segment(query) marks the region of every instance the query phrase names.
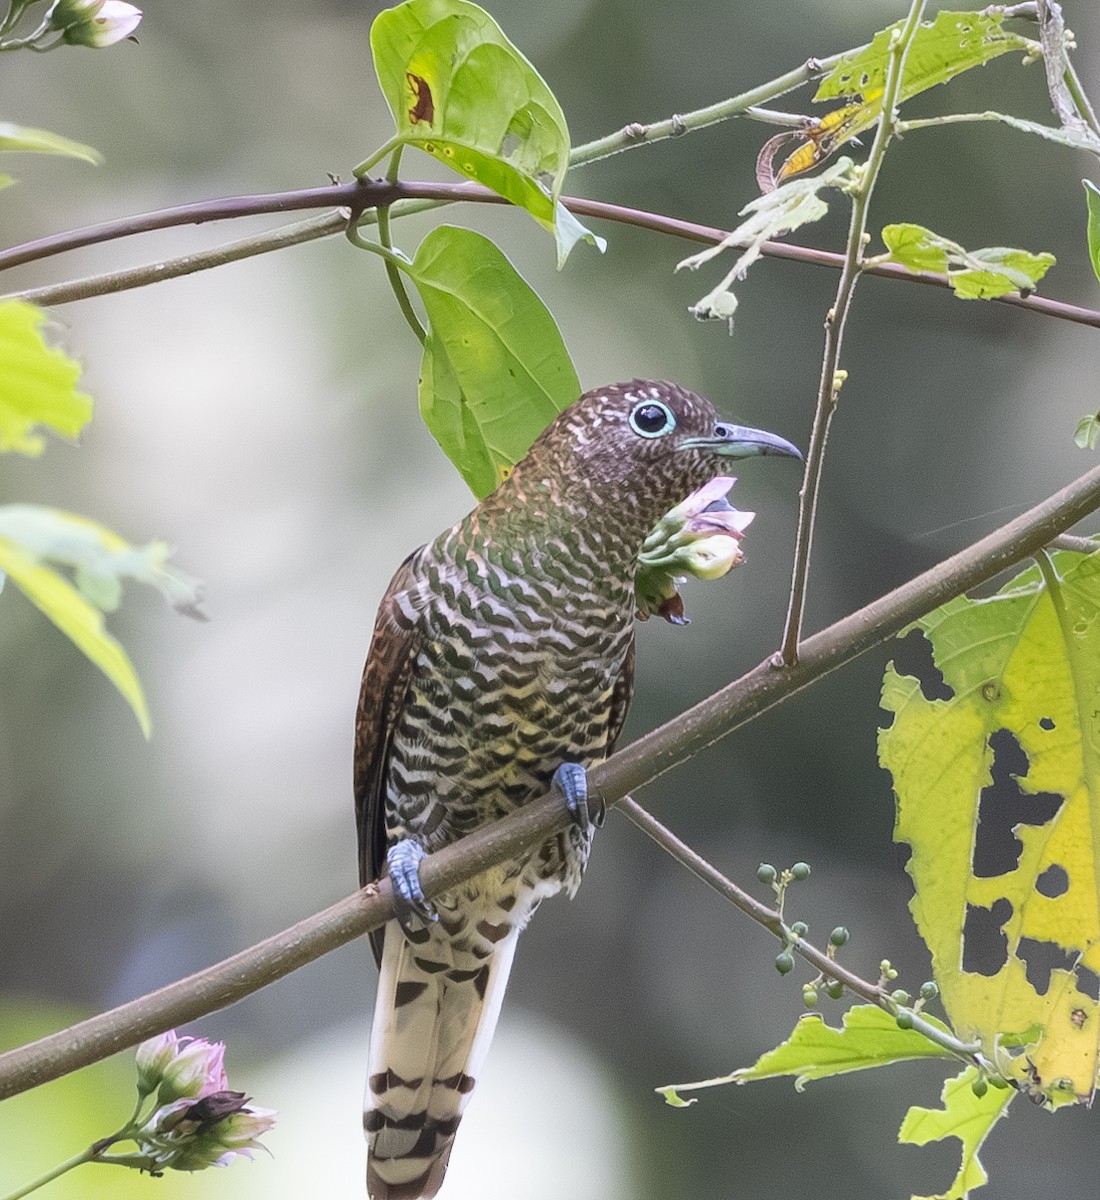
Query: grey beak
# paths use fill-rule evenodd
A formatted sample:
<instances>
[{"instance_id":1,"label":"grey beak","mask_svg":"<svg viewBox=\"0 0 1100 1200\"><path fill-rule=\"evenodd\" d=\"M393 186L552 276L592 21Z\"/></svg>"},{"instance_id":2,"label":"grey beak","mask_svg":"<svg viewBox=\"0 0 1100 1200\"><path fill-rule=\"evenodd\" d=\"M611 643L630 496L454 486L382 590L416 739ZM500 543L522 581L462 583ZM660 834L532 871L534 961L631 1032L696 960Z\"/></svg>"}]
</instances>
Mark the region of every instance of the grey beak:
<instances>
[{"instance_id":1,"label":"grey beak","mask_svg":"<svg viewBox=\"0 0 1100 1200\"><path fill-rule=\"evenodd\" d=\"M792 457L802 460L803 455L792 443L772 433L744 426L723 422L716 424L714 435L710 437L687 439L680 444L680 449L696 449L707 450L723 458L738 459L754 456L775 455Z\"/></svg>"}]
</instances>

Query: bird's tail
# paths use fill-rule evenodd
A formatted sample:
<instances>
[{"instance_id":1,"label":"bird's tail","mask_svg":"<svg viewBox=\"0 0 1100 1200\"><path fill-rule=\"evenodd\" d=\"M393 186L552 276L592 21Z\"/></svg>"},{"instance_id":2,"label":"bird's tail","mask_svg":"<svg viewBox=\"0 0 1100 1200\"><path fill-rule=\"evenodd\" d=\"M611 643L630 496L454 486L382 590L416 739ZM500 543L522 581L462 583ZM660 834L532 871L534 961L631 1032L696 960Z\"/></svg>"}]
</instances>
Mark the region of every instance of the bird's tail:
<instances>
[{"instance_id":1,"label":"bird's tail","mask_svg":"<svg viewBox=\"0 0 1100 1200\"><path fill-rule=\"evenodd\" d=\"M496 1025L520 930L507 925L489 926L496 938L478 938L478 953L456 947L454 938L435 925L410 941L395 920L386 926L371 1041L364 1121L369 1147L366 1189L372 1200L425 1200L436 1195L444 1175L462 1112L475 1084Z\"/></svg>"}]
</instances>

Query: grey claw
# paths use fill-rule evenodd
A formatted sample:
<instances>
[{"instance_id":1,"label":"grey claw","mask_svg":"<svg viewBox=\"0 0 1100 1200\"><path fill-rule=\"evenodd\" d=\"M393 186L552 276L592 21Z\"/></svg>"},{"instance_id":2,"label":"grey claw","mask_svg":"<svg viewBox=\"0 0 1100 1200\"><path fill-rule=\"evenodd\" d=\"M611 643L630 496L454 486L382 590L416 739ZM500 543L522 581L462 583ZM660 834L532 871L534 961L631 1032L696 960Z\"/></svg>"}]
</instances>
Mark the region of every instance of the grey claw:
<instances>
[{"instance_id":1,"label":"grey claw","mask_svg":"<svg viewBox=\"0 0 1100 1200\"><path fill-rule=\"evenodd\" d=\"M439 920L437 909L424 897L419 878L419 864L427 855L427 851L413 839L405 838L392 845L387 852L387 862L394 893L394 901L397 919L406 933L419 931L422 923L430 923Z\"/></svg>"},{"instance_id":2,"label":"grey claw","mask_svg":"<svg viewBox=\"0 0 1100 1200\"><path fill-rule=\"evenodd\" d=\"M606 807L602 797L596 797L598 806L594 817L591 810L586 769L578 763L563 763L556 770L552 779L552 787L563 796L574 822L585 832L602 826L606 813Z\"/></svg>"}]
</instances>

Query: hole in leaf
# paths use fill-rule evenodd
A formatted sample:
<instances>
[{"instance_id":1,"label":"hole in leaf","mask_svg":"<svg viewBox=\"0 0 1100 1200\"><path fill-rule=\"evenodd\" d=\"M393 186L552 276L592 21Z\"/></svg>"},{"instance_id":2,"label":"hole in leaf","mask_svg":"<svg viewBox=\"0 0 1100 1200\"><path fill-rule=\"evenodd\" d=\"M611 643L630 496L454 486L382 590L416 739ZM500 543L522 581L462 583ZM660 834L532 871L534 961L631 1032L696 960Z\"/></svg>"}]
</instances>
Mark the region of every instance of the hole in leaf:
<instances>
[{"instance_id":1,"label":"hole in leaf","mask_svg":"<svg viewBox=\"0 0 1100 1200\"><path fill-rule=\"evenodd\" d=\"M989 908L968 905L963 928L963 944L962 967L964 971L990 976L995 976L1008 960L1007 938L1002 928L1012 915L1012 905L1006 898L1000 898Z\"/></svg>"},{"instance_id":2,"label":"hole in leaf","mask_svg":"<svg viewBox=\"0 0 1100 1200\"><path fill-rule=\"evenodd\" d=\"M1076 973L1076 989L1094 1001L1100 1001L1100 975L1088 968L1078 966Z\"/></svg>"},{"instance_id":3,"label":"hole in leaf","mask_svg":"<svg viewBox=\"0 0 1100 1200\"><path fill-rule=\"evenodd\" d=\"M1009 873L1018 866L1022 845L1014 833L1014 828L1021 824L1041 826L1052 820L1064 802L1064 797L1054 793L1024 793L1017 781L1029 772L1029 762L1014 733L1003 728L990 735L989 746L992 751L991 782L981 793L973 859L975 877L986 878Z\"/></svg>"},{"instance_id":4,"label":"hole in leaf","mask_svg":"<svg viewBox=\"0 0 1100 1200\"><path fill-rule=\"evenodd\" d=\"M1050 717L1041 717L1038 723L1041 729L1047 731L1055 730L1055 722Z\"/></svg>"},{"instance_id":5,"label":"hole in leaf","mask_svg":"<svg viewBox=\"0 0 1100 1200\"><path fill-rule=\"evenodd\" d=\"M913 630L903 638L896 640L894 656L894 667L900 674L912 676L919 681L923 698L928 701L940 700L945 701L952 699L956 693L946 682L943 674L934 662L931 643L919 630Z\"/></svg>"},{"instance_id":6,"label":"hole in leaf","mask_svg":"<svg viewBox=\"0 0 1100 1200\"><path fill-rule=\"evenodd\" d=\"M1052 970L1056 969L1071 970L1079 955L1079 951L1067 949L1053 942L1021 937L1018 944L1017 955L1026 965L1026 978L1039 995L1045 995L1049 989Z\"/></svg>"},{"instance_id":7,"label":"hole in leaf","mask_svg":"<svg viewBox=\"0 0 1100 1200\"><path fill-rule=\"evenodd\" d=\"M1053 864L1040 874L1036 881L1036 890L1043 896L1049 898L1056 898L1066 893L1069 886L1069 877L1064 868L1057 864Z\"/></svg>"}]
</instances>

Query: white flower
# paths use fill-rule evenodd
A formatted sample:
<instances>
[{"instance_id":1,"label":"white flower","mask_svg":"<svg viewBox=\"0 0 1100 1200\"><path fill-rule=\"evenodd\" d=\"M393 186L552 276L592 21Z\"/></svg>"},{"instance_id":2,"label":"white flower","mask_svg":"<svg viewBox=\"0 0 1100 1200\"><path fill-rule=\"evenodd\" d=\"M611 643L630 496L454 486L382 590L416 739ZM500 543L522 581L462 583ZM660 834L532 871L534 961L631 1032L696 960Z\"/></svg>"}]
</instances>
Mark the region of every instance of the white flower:
<instances>
[{"instance_id":1,"label":"white flower","mask_svg":"<svg viewBox=\"0 0 1100 1200\"><path fill-rule=\"evenodd\" d=\"M63 29L63 40L69 44L101 49L130 37L141 21L142 11L124 0L61 0L51 16L51 25Z\"/></svg>"}]
</instances>

